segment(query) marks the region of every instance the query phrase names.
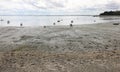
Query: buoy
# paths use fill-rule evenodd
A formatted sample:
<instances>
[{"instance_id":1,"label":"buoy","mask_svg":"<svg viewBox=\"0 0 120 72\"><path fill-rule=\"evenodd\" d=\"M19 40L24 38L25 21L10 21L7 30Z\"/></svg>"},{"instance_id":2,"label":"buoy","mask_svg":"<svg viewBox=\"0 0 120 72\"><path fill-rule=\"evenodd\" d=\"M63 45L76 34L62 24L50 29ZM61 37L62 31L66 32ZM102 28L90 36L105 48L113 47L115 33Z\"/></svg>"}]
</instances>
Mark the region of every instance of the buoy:
<instances>
[{"instance_id":1,"label":"buoy","mask_svg":"<svg viewBox=\"0 0 120 72\"><path fill-rule=\"evenodd\" d=\"M60 20L56 21L59 22L60 22Z\"/></svg>"},{"instance_id":2,"label":"buoy","mask_svg":"<svg viewBox=\"0 0 120 72\"><path fill-rule=\"evenodd\" d=\"M0 21L4 21L2 18Z\"/></svg>"},{"instance_id":3,"label":"buoy","mask_svg":"<svg viewBox=\"0 0 120 72\"><path fill-rule=\"evenodd\" d=\"M70 22L73 23L73 20Z\"/></svg>"},{"instance_id":4,"label":"buoy","mask_svg":"<svg viewBox=\"0 0 120 72\"><path fill-rule=\"evenodd\" d=\"M96 22L96 20L93 21Z\"/></svg>"}]
</instances>

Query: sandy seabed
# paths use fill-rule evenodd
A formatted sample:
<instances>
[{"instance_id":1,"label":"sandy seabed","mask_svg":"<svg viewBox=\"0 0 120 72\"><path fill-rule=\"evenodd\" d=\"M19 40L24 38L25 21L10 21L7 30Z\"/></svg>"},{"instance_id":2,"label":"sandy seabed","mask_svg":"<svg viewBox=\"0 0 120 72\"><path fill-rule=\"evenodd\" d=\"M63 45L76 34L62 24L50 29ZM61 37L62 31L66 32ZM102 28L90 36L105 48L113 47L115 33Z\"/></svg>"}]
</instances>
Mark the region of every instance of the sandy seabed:
<instances>
[{"instance_id":1,"label":"sandy seabed","mask_svg":"<svg viewBox=\"0 0 120 72\"><path fill-rule=\"evenodd\" d=\"M83 25L70 27L68 26L47 26L46 28L40 27L0 27L0 72L120 72L120 25L114 25L111 23L106 23L104 24L100 23L102 24Z\"/></svg>"}]
</instances>

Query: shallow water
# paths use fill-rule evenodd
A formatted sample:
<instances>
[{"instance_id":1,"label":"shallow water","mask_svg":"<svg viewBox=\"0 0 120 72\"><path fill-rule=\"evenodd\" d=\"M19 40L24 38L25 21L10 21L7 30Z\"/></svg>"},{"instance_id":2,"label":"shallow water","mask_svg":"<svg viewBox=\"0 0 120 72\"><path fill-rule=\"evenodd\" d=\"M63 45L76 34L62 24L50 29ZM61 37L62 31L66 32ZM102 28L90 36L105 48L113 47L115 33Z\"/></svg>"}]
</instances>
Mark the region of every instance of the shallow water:
<instances>
[{"instance_id":1,"label":"shallow water","mask_svg":"<svg viewBox=\"0 0 120 72\"><path fill-rule=\"evenodd\" d=\"M47 25L45 26L53 25L55 22L55 25L67 25L71 24L72 19L73 21L72 25L73 23L73 25L88 24L98 23L113 22L118 22L120 21L120 17L118 16L116 16L112 17L114 16L110 17L101 17L87 16L0 16L0 26L20 26L20 24L23 24L23 26L43 26ZM10 23L7 23L7 21L10 21ZM60 22L57 21L59 20Z\"/></svg>"}]
</instances>

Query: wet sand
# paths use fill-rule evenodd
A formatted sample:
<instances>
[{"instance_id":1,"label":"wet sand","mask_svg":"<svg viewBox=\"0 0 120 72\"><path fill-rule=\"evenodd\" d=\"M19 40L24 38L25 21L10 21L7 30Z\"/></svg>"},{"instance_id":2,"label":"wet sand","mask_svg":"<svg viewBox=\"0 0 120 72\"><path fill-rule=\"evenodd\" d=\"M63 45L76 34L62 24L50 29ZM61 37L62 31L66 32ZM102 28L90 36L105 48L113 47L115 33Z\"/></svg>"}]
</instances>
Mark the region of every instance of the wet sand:
<instances>
[{"instance_id":1,"label":"wet sand","mask_svg":"<svg viewBox=\"0 0 120 72\"><path fill-rule=\"evenodd\" d=\"M69 27L71 26L47 26L46 28L42 27L0 27L0 71L3 72L120 72L120 25L114 25L111 23L107 23L105 24L100 24L84 25Z\"/></svg>"}]
</instances>

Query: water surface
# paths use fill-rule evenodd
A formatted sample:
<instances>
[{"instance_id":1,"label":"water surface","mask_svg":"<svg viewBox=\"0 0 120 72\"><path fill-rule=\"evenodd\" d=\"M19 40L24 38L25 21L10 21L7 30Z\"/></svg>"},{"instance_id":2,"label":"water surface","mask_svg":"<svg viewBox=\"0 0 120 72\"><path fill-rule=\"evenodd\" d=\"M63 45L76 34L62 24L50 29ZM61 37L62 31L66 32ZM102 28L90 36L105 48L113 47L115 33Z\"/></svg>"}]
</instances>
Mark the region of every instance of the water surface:
<instances>
[{"instance_id":1,"label":"water surface","mask_svg":"<svg viewBox=\"0 0 120 72\"><path fill-rule=\"evenodd\" d=\"M0 16L0 26L20 26L21 22L24 26L43 26L47 25L45 26L50 26L54 24L55 22L55 25L67 25L71 24L72 19L73 21L73 25L89 24L98 23L113 22L118 22L120 21L120 17L118 16L101 17L97 16L99 17L89 16ZM10 21L9 25L8 23L7 25L7 21ZM61 22L58 22L59 21Z\"/></svg>"}]
</instances>

